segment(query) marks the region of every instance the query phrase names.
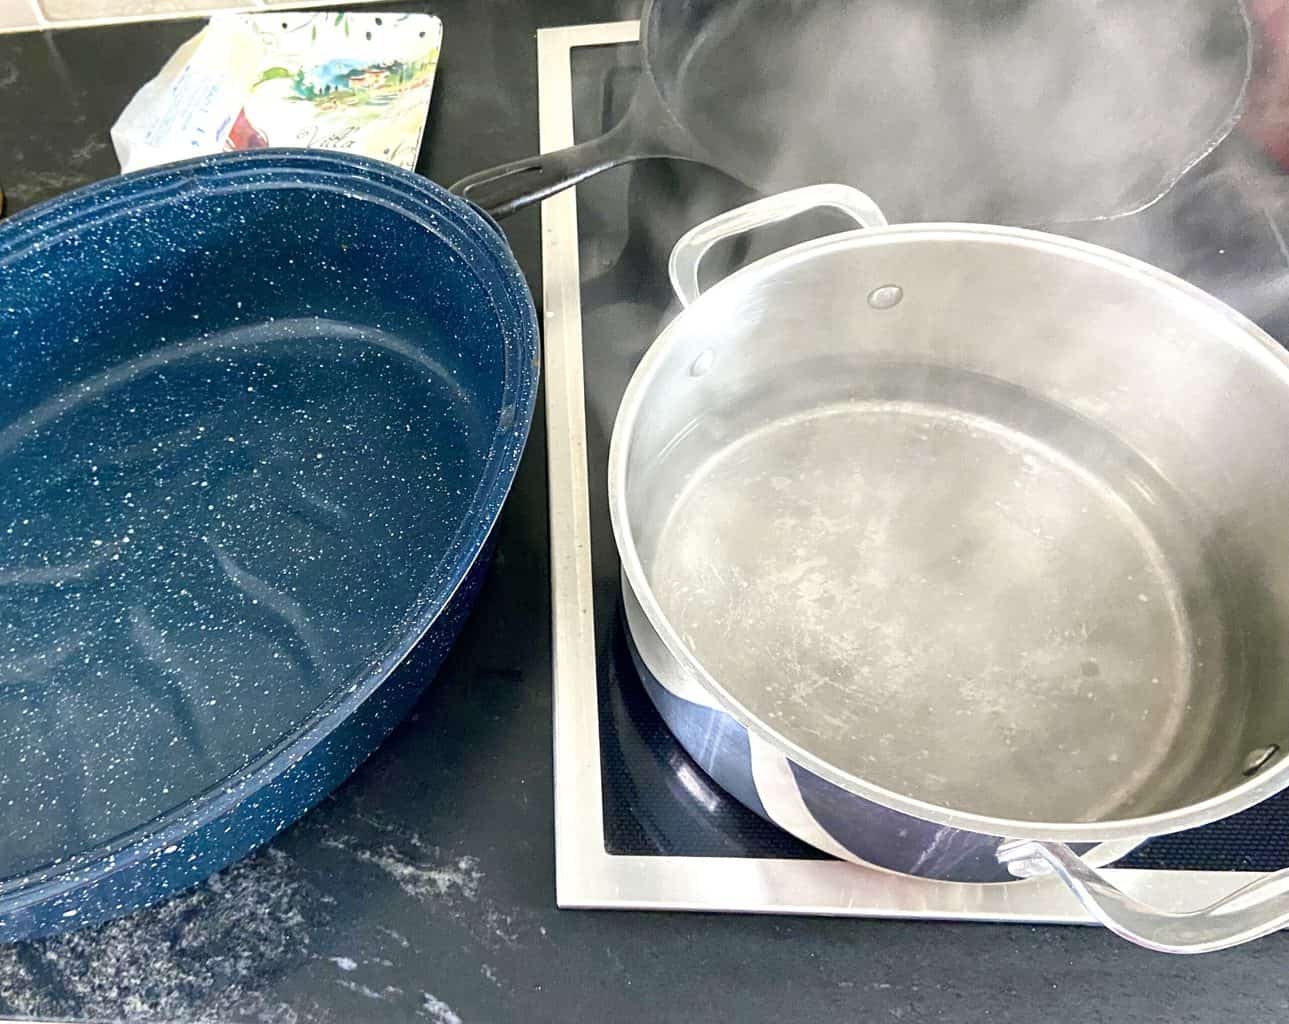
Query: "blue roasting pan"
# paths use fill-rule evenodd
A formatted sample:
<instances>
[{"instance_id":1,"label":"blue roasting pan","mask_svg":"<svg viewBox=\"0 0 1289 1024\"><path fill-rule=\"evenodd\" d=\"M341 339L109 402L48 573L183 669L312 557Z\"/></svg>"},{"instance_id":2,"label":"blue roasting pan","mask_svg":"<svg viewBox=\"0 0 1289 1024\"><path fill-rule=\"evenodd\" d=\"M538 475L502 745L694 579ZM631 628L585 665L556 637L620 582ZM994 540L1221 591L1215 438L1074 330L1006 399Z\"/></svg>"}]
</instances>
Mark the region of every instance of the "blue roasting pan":
<instances>
[{"instance_id":1,"label":"blue roasting pan","mask_svg":"<svg viewBox=\"0 0 1289 1024\"><path fill-rule=\"evenodd\" d=\"M437 185L389 166L343 154L265 149L210 157L113 179L52 200L0 224L0 781L0 940L15 940L110 918L193 884L265 842L333 789L372 751L410 706L445 655L472 603L486 565L490 532L514 477L532 417L538 374L538 332L530 293L494 223Z\"/></svg>"}]
</instances>

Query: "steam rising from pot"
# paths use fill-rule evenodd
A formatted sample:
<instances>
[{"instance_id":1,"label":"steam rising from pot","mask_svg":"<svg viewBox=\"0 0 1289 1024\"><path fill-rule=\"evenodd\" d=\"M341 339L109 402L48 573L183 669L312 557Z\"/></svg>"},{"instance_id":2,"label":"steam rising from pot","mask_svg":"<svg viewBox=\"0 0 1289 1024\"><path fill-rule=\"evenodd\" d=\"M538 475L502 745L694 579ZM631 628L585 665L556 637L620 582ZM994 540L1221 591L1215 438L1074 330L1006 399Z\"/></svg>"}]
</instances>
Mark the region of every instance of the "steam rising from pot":
<instances>
[{"instance_id":1,"label":"steam rising from pot","mask_svg":"<svg viewBox=\"0 0 1289 1024\"><path fill-rule=\"evenodd\" d=\"M1243 104L1250 68L1250 28L1239 0L833 0L739 0L715 5L713 19L681 70L671 103L695 137L743 180L764 181L767 167L750 164L768 153L779 188L834 179L872 193L894 219L1022 223L1084 220L1129 211L1156 198L1229 131ZM747 65L731 67L731 52L746 54Z\"/></svg>"}]
</instances>

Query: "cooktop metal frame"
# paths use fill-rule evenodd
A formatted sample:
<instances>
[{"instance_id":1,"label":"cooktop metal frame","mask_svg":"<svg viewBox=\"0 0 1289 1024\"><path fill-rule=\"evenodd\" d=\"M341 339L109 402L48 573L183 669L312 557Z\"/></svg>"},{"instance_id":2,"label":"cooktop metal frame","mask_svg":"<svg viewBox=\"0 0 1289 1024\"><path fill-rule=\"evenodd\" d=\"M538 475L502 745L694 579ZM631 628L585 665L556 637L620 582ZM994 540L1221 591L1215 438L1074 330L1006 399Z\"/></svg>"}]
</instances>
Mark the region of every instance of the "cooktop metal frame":
<instances>
[{"instance_id":1,"label":"cooktop metal frame","mask_svg":"<svg viewBox=\"0 0 1289 1024\"><path fill-rule=\"evenodd\" d=\"M541 208L543 276L545 383L550 518L554 700L554 758L557 903L564 908L656 909L1047 923L1094 923L1064 886L1052 878L989 885L934 882L837 861L718 857L622 856L606 852L602 796L591 553L577 209L574 189L545 200ZM638 39L638 21L544 29L538 32L540 145L544 153L573 144L572 49L629 43ZM1203 907L1257 878L1253 873L1114 869L1110 874L1123 890L1164 909Z\"/></svg>"}]
</instances>

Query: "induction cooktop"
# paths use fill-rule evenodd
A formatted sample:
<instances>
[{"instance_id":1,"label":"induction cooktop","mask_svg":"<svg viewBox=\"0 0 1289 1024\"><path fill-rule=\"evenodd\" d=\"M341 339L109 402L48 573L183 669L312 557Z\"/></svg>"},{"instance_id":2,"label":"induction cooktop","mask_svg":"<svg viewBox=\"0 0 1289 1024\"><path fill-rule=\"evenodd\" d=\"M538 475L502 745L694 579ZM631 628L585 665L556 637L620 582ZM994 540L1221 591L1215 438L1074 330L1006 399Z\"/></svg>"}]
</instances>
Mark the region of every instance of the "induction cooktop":
<instances>
[{"instance_id":1,"label":"induction cooktop","mask_svg":"<svg viewBox=\"0 0 1289 1024\"><path fill-rule=\"evenodd\" d=\"M565 907L644 908L1071 923L1090 920L1064 886L1050 877L988 886L919 880L831 859L766 822L720 790L672 738L632 668L619 599L619 568L607 512L606 465L614 414L631 372L660 329L677 311L665 274L669 248L686 228L755 196L711 168L679 161L647 161L615 168L542 203L546 413L550 502L555 700L555 775L558 903ZM1289 186L1268 164L1236 138L1219 149L1160 202L1132 217L1061 226L1060 231L1128 252L1179 274L1238 307L1278 338L1289 340L1289 294L1280 285L1289 269ZM1257 873L1289 868L1289 794L1197 831L1154 839L1119 861L1110 874L1123 890L1169 910L1203 906L1250 882ZM538 33L541 146L547 152L598 135L623 115L640 73L636 21L543 30ZM791 242L846 225L823 218L748 237L713 254L718 274Z\"/></svg>"}]
</instances>

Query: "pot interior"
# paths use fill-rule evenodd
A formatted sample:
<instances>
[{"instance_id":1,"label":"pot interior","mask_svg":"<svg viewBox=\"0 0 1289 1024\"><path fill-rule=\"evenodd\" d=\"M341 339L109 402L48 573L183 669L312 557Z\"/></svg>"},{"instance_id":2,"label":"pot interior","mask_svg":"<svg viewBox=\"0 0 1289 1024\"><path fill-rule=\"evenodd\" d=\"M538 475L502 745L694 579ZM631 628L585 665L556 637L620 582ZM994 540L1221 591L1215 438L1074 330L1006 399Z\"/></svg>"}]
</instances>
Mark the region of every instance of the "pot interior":
<instances>
[{"instance_id":1,"label":"pot interior","mask_svg":"<svg viewBox=\"0 0 1289 1024\"><path fill-rule=\"evenodd\" d=\"M1183 808L1247 782L1246 759L1266 747L1288 748L1289 542L1281 525L1289 491L1289 372L1257 330L1214 301L1148 269L1078 243L1005 229L921 228L858 233L805 246L753 266L704 297L673 324L645 368L625 439L625 517L658 614L743 714L846 776L953 811L1030 822L1109 822Z\"/></svg>"}]
</instances>

